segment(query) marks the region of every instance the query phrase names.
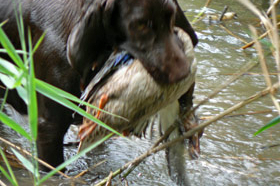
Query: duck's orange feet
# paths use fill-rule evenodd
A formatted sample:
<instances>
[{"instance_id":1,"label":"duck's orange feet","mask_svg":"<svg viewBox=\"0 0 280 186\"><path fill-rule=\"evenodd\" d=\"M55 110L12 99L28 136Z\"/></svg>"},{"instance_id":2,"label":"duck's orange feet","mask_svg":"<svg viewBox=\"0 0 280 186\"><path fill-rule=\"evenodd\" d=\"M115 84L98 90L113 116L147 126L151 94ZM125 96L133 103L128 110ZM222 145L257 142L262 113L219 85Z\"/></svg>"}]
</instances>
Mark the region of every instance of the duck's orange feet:
<instances>
[{"instance_id":1,"label":"duck's orange feet","mask_svg":"<svg viewBox=\"0 0 280 186\"><path fill-rule=\"evenodd\" d=\"M96 123L92 122L84 124L81 126L80 126L78 135L81 141L82 141L93 132L97 125Z\"/></svg>"},{"instance_id":2,"label":"duck's orange feet","mask_svg":"<svg viewBox=\"0 0 280 186\"><path fill-rule=\"evenodd\" d=\"M200 139L203 133L203 131L201 131L194 134L194 135L189 138L189 154L192 159L197 159L199 157L200 153ZM193 128L197 126L198 125L195 125L191 126L191 128Z\"/></svg>"},{"instance_id":3,"label":"duck's orange feet","mask_svg":"<svg viewBox=\"0 0 280 186\"><path fill-rule=\"evenodd\" d=\"M108 101L109 98L107 94L102 94L102 95L99 102L99 109L100 109L103 109ZM97 115L96 113L96 118L99 118L99 116L101 112L102 111L98 110Z\"/></svg>"},{"instance_id":4,"label":"duck's orange feet","mask_svg":"<svg viewBox=\"0 0 280 186\"><path fill-rule=\"evenodd\" d=\"M97 126L97 124L91 121L89 123L85 123L80 127L78 135L81 141L82 141L87 137L94 131ZM107 94L103 94L100 99L99 104L99 109L101 109L103 109L108 101L108 99L109 99ZM98 111L95 117L98 119L100 115L101 111L99 110Z\"/></svg>"}]
</instances>

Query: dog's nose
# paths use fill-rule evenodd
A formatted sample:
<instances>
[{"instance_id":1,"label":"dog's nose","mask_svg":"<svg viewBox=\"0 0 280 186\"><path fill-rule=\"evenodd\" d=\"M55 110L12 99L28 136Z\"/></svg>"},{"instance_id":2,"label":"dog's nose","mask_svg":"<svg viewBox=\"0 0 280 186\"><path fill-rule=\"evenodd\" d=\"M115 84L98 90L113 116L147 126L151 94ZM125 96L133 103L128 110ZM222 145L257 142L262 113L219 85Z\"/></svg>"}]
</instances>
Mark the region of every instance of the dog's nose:
<instances>
[{"instance_id":1,"label":"dog's nose","mask_svg":"<svg viewBox=\"0 0 280 186\"><path fill-rule=\"evenodd\" d=\"M174 34L165 43L166 47L165 56L162 63L163 65L163 69L164 73L168 75L168 83L175 83L185 78L189 75L190 69L190 62L184 52L184 48L180 40L179 42L177 38Z\"/></svg>"},{"instance_id":2,"label":"dog's nose","mask_svg":"<svg viewBox=\"0 0 280 186\"><path fill-rule=\"evenodd\" d=\"M187 77L190 71L190 66L188 61L185 55L182 51L177 51L177 54L172 57L174 58L171 58L169 68L168 77L169 83L174 83L178 82L183 79Z\"/></svg>"}]
</instances>

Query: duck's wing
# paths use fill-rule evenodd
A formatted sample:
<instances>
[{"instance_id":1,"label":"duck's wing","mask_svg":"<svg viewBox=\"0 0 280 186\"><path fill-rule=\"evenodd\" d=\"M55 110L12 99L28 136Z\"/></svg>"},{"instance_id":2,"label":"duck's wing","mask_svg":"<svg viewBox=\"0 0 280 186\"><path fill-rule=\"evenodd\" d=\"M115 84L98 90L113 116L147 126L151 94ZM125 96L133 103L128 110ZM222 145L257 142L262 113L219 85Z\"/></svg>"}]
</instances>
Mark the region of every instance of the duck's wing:
<instances>
[{"instance_id":1,"label":"duck's wing","mask_svg":"<svg viewBox=\"0 0 280 186\"><path fill-rule=\"evenodd\" d=\"M98 85L103 82L105 83L106 79L115 71L122 66L127 65L128 65L133 62L133 58L128 52L124 51L121 51L116 53L114 52L113 52L100 70L94 77L90 82L82 94L83 95L79 98L84 101L88 99L97 89Z\"/></svg>"}]
</instances>

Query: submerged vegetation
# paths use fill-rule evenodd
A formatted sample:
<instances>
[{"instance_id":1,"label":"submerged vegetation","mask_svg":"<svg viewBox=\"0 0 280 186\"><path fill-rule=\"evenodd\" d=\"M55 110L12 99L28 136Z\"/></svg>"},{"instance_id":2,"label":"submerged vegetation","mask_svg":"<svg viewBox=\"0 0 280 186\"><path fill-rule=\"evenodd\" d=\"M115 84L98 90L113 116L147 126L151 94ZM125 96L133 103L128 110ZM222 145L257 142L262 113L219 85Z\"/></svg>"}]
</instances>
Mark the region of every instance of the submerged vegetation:
<instances>
[{"instance_id":1,"label":"submerged vegetation","mask_svg":"<svg viewBox=\"0 0 280 186\"><path fill-rule=\"evenodd\" d=\"M107 126L103 123L87 113L74 103L92 106L69 94L35 78L34 71L34 66L32 56L40 44L44 36L32 48L32 39L29 32L27 41L24 40L23 20L18 16L18 25L20 32L20 36L22 43L22 50L16 50L0 27L0 41L3 47L0 52L6 52L13 61L13 63L0 58L0 80L8 88L0 87L6 89L6 96L3 98L0 109L0 121L26 138L30 143L30 153L8 142L4 139L0 137L1 141L11 146L12 152L19 161L33 176L33 181L34 185L39 185L58 172L64 177L73 180L73 183L78 182L75 177L70 177L59 171L79 158L113 135L117 132ZM37 158L36 148L37 126L38 117L37 108L37 99L36 92L42 94L84 116L112 131L112 133L75 156L56 168L49 167L54 170L45 175L40 175L38 163L46 164ZM242 4L255 14L259 19L265 30L264 34L258 35L255 28L250 26L251 33L253 41L247 44L242 48L255 47L263 72L267 87L262 91L258 92L237 104L231 107L222 113L209 119L186 133L181 137L170 142L158 146L162 139L159 140L150 150L134 160L125 164L123 167L111 174L98 185L105 184L110 181L112 177L117 175L129 168L124 178L145 158L177 142L185 139L216 121L238 109L263 96L270 96L279 115L273 119L262 128L256 131L255 136L263 131L280 123L280 113L279 98L277 98L277 92L280 86L280 47L279 32L278 28L279 24L275 8L279 4L279 0L273 1L270 7L266 13L260 12L250 1L244 0L238 0ZM27 105L28 111L28 116L30 128L30 132L26 131L22 126L11 119L3 111L6 97L11 89L16 90ZM0 148L0 153L5 166L0 165L0 171L12 185L20 185L18 182L10 164L8 154L5 149ZM204 100L196 105L192 112L208 101L231 83L239 78L256 64L250 62L231 79L221 86L217 87L215 91ZM278 82L272 83L269 74L269 70L266 63L266 57L263 46L269 49L274 58L277 70ZM194 25L204 14L204 9L212 3L208 0L201 12L192 22ZM0 185L6 185L5 183L0 180ZM219 20L223 20L222 14Z\"/></svg>"}]
</instances>

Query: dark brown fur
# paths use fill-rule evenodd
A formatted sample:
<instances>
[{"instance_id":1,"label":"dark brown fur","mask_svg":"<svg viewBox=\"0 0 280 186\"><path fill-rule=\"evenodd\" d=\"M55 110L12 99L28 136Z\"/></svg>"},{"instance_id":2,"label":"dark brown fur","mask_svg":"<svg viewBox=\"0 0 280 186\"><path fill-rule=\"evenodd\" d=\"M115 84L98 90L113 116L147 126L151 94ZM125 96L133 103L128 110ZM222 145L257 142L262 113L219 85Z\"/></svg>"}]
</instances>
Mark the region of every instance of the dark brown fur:
<instances>
[{"instance_id":1,"label":"dark brown fur","mask_svg":"<svg viewBox=\"0 0 280 186\"><path fill-rule=\"evenodd\" d=\"M16 0L21 2L25 29L31 28L34 44L45 31L46 36L34 56L36 77L80 97L80 83L86 85L107 59L110 53L116 48L124 49L128 51L135 57L140 59L149 73L160 83L171 83L176 82L188 75L189 66L184 63L185 57L179 48L181 44L173 32L173 25L181 27L191 36L194 46L197 42L197 38L192 28L185 17L176 0L171 1L165 0L52 0ZM54 166L58 165L63 162L63 137L73 119L71 111L50 100L40 94L38 97L39 121L37 142L39 157ZM0 0L0 22L9 19L3 27L15 46L20 49L13 0ZM7 100L18 109L22 111L26 110L23 103L18 97L15 92L11 91ZM192 103L190 95L185 103ZM4 91L0 88L0 94L2 97ZM8 58L2 53L1 57ZM95 69L91 70L94 65Z\"/></svg>"}]
</instances>

